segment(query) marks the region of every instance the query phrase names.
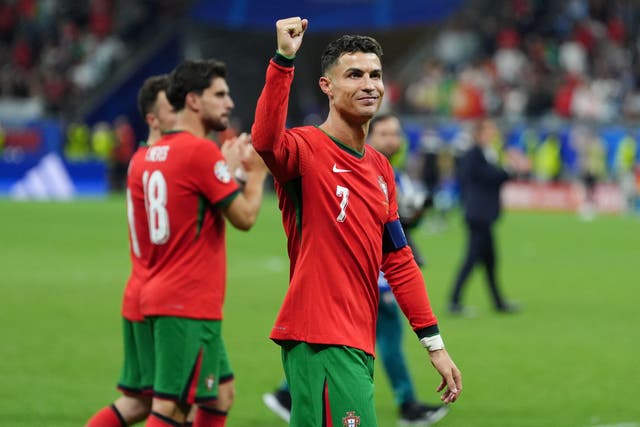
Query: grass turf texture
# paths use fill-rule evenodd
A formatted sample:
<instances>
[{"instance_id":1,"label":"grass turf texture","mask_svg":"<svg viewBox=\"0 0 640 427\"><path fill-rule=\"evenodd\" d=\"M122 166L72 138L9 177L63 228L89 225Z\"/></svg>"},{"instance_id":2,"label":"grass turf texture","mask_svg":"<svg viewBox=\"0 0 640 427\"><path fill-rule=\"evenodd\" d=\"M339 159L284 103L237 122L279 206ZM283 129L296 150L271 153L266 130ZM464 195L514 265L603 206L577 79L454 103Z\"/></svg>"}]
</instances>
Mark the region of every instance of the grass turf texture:
<instances>
[{"instance_id":1,"label":"grass turf texture","mask_svg":"<svg viewBox=\"0 0 640 427\"><path fill-rule=\"evenodd\" d=\"M500 257L499 275L508 296L524 305L522 314L502 316L491 311L481 269L475 269L463 301L477 309L476 319L447 316L444 303L461 256L465 239L458 215L450 217L446 231L431 235L424 226L414 234L429 262L425 272L431 298L449 350L463 372L465 388L462 397L439 427L533 427L640 426L638 343L639 301L640 220L630 217L599 217L587 224L568 214L508 213L497 228ZM116 197L101 201L82 201L71 203L13 203L0 200L0 266L1 270L0 424L10 426L81 426L94 411L114 401L121 360L120 298L129 269L124 198ZM228 423L230 427L277 427L285 424L263 406L260 396L278 385L282 375L279 349L267 337L286 288L289 267L275 198L267 198L257 225L248 235L229 229L229 274L224 333L236 375L237 398ZM414 335L406 329L405 346L420 399L435 403L438 379ZM380 427L396 426L396 408L381 365L376 362L376 399Z\"/></svg>"}]
</instances>

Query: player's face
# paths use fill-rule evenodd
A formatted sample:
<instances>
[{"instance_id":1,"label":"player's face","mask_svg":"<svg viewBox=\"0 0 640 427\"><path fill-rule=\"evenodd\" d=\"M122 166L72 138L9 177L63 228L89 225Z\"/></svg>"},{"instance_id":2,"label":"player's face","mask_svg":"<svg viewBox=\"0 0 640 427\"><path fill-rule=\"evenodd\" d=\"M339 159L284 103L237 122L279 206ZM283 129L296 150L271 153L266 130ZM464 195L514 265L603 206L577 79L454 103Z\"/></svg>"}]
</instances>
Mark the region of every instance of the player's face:
<instances>
[{"instance_id":1,"label":"player's face","mask_svg":"<svg viewBox=\"0 0 640 427\"><path fill-rule=\"evenodd\" d=\"M388 117L388 118L378 121L373 129L370 129L369 138L369 144L387 157L389 157L399 150L402 140L402 134L400 122L396 117Z\"/></svg>"},{"instance_id":2,"label":"player's face","mask_svg":"<svg viewBox=\"0 0 640 427\"><path fill-rule=\"evenodd\" d=\"M165 132L174 129L177 116L174 109L169 102L164 91L158 92L158 94L154 108L153 112L154 112L156 124L161 132Z\"/></svg>"},{"instance_id":3,"label":"player's face","mask_svg":"<svg viewBox=\"0 0 640 427\"><path fill-rule=\"evenodd\" d=\"M372 118L379 109L384 93L381 64L380 60L376 54L370 53L357 52L343 54L335 65L327 71L327 75L320 79L321 88L329 97L332 108L336 109L340 114L352 120L365 122Z\"/></svg>"},{"instance_id":4,"label":"player's face","mask_svg":"<svg viewBox=\"0 0 640 427\"><path fill-rule=\"evenodd\" d=\"M220 77L215 77L208 88L204 90L201 96L201 119L208 131L220 131L224 130L228 127L230 115L234 107L234 104L230 96L228 87L225 79Z\"/></svg>"}]
</instances>

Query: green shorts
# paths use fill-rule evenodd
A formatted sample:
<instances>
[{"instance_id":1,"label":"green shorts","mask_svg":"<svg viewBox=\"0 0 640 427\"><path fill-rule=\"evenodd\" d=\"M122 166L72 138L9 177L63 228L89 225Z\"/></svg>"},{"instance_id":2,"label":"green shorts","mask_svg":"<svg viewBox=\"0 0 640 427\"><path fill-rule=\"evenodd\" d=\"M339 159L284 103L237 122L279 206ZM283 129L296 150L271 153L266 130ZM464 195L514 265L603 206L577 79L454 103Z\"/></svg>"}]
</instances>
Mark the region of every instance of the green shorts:
<instances>
[{"instance_id":1,"label":"green shorts","mask_svg":"<svg viewBox=\"0 0 640 427\"><path fill-rule=\"evenodd\" d=\"M142 321L130 321L123 317L123 335L124 361L119 382L118 387L125 395L151 395L154 375L154 364L153 341L151 326L150 322L146 320Z\"/></svg>"},{"instance_id":2,"label":"green shorts","mask_svg":"<svg viewBox=\"0 0 640 427\"><path fill-rule=\"evenodd\" d=\"M155 359L154 396L161 398L189 404L207 402L217 398L219 384L232 380L233 375L221 335L221 322L217 320L204 320L175 317L149 317L153 331Z\"/></svg>"},{"instance_id":3,"label":"green shorts","mask_svg":"<svg viewBox=\"0 0 640 427\"><path fill-rule=\"evenodd\" d=\"M292 403L290 426L297 427L318 426L377 427L377 420L375 412L373 377L374 363L373 357L360 350L344 346L315 345L300 342L283 345L282 350L283 365L291 393Z\"/></svg>"}]
</instances>

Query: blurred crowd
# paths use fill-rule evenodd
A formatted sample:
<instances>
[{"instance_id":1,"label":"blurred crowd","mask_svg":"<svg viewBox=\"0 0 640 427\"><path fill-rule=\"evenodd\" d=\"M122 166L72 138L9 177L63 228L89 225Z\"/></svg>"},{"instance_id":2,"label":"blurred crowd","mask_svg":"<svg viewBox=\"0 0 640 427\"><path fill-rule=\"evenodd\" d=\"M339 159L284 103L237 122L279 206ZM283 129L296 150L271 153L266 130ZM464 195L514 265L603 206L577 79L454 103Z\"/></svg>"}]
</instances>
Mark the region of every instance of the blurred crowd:
<instances>
[{"instance_id":1,"label":"blurred crowd","mask_svg":"<svg viewBox=\"0 0 640 427\"><path fill-rule=\"evenodd\" d=\"M137 147L136 135L127 117L121 115L113 123L101 122L90 128L84 123L72 123L67 126L64 154L66 159L71 162L81 162L89 160L100 160L108 166L109 189L113 191L123 191L126 185L127 168L129 161Z\"/></svg>"},{"instance_id":2,"label":"blurred crowd","mask_svg":"<svg viewBox=\"0 0 640 427\"><path fill-rule=\"evenodd\" d=\"M544 129L532 126L522 127L512 126L503 120L493 135L490 150L496 164L506 168L514 158L524 160L531 166L527 173L516 173L518 180L543 183L577 182L582 184L589 198L599 183L613 183L620 189L625 209L632 211L636 209L637 198L640 193L640 148L637 141L637 137L623 128L610 128L605 131L593 126L581 124ZM459 196L458 164L473 144L472 136L473 120L459 125L430 125L425 127L408 123L406 127L406 150L391 161L396 167L404 169L432 195L437 211L445 211L454 206Z\"/></svg>"},{"instance_id":3,"label":"blurred crowd","mask_svg":"<svg viewBox=\"0 0 640 427\"><path fill-rule=\"evenodd\" d=\"M64 156L68 162L81 162L98 160L107 165L108 171L109 189L113 191L123 191L126 185L127 168L130 159L141 142L137 138L133 127L128 117L121 115L112 122L102 121L91 127L81 122L73 122L67 125L63 138ZM215 133L215 140L224 141L231 139L239 135L240 131L234 127L233 123L227 130ZM2 131L0 127L0 153L2 150Z\"/></svg>"},{"instance_id":4,"label":"blurred crowd","mask_svg":"<svg viewBox=\"0 0 640 427\"><path fill-rule=\"evenodd\" d=\"M465 7L449 21L440 25L430 38L428 60L402 81L386 78L388 107L409 117L419 117L422 121L419 131L412 134L411 154L424 154L408 162L426 162L417 174L423 174L427 187L444 186L453 181L455 161L471 143L464 121L489 116L500 117L503 133L495 145L499 153L518 151L529 158L533 168L528 178L544 181L576 179L588 168L597 179L616 181L628 187L632 186L630 177L638 163L637 131L627 129L605 135L603 130L610 122L631 124L640 114L640 3L629 0L506 0L501 2L477 1L477 7ZM162 17L175 16L189 4L170 0L0 0L0 102L0 109L7 100L37 102L49 116L70 110L104 82L135 50L144 37L142 30L161 26ZM135 149L136 137L127 118L123 116L112 123L98 123L90 127L82 123L67 123L63 141L65 156L72 161L98 158L112 165L111 189L120 189L127 162ZM455 130L424 125L425 119L444 116ZM521 127L520 123L540 123L549 118L556 123L566 123L555 128L537 125ZM4 140L0 127L0 150ZM587 122L596 126L575 125Z\"/></svg>"},{"instance_id":5,"label":"blurred crowd","mask_svg":"<svg viewBox=\"0 0 640 427\"><path fill-rule=\"evenodd\" d=\"M553 114L565 119L583 119L601 122L640 117L640 35L638 31L639 3L625 0L574 0L558 2L542 0L510 0L491 10L468 11L458 15L441 30L435 38L432 53L418 74L404 89L403 107L409 112L451 115L462 120L487 115L499 115L508 119L543 116Z\"/></svg>"},{"instance_id":6,"label":"blurred crowd","mask_svg":"<svg viewBox=\"0 0 640 427\"><path fill-rule=\"evenodd\" d=\"M178 2L166 0L127 1L123 0L0 0L0 98L4 99L37 101L45 113L56 113L71 106L90 90L97 87L131 51L137 37L146 24L153 22L161 14L170 14Z\"/></svg>"}]
</instances>

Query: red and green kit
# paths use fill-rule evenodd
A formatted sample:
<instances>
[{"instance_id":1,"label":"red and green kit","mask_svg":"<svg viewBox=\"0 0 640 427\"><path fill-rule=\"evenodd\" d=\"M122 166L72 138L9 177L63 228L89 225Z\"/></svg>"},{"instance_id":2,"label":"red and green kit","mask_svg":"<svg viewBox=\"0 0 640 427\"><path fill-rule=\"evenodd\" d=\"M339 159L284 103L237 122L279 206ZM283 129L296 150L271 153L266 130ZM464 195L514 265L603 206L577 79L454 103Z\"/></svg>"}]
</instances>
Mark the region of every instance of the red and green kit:
<instances>
[{"instance_id":1,"label":"red and green kit","mask_svg":"<svg viewBox=\"0 0 640 427\"><path fill-rule=\"evenodd\" d=\"M383 270L401 307L419 336L437 333L437 321L431 309L421 272L415 263L410 249L403 243L404 235L398 221L394 173L388 161L382 154L367 146L363 152L356 151L316 127L285 128L289 92L294 68L277 56L268 67L265 86L258 102L252 134L253 145L265 161L275 178L291 264L289 289L270 336L276 342L301 341L308 343L349 346L373 355L375 344L375 327L378 303L377 275Z\"/></svg>"}]
</instances>

